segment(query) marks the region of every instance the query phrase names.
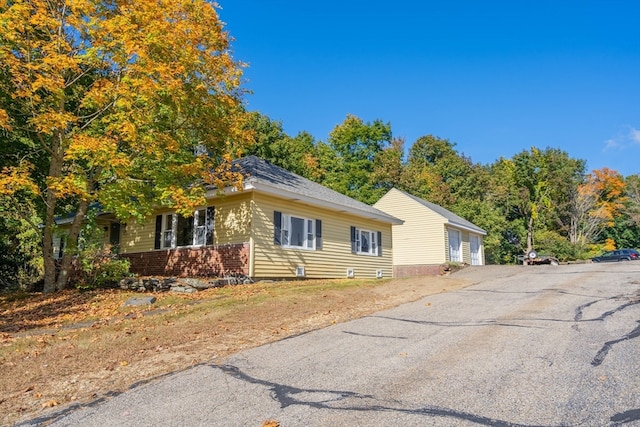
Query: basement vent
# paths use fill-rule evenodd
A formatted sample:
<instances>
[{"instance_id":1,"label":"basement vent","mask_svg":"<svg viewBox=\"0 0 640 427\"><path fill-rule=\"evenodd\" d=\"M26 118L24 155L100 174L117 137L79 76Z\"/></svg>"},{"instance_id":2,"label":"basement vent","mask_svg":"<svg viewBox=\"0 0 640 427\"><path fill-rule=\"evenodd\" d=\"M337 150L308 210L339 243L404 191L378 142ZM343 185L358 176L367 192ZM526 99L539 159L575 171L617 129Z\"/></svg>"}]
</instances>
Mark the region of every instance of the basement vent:
<instances>
[{"instance_id":1,"label":"basement vent","mask_svg":"<svg viewBox=\"0 0 640 427\"><path fill-rule=\"evenodd\" d=\"M381 269L377 269L379 270L376 270L376 278L380 279L383 278L383 271Z\"/></svg>"},{"instance_id":2,"label":"basement vent","mask_svg":"<svg viewBox=\"0 0 640 427\"><path fill-rule=\"evenodd\" d=\"M347 278L354 278L355 276L355 272L353 268L348 268L346 274Z\"/></svg>"},{"instance_id":3,"label":"basement vent","mask_svg":"<svg viewBox=\"0 0 640 427\"><path fill-rule=\"evenodd\" d=\"M305 275L305 267L303 266L297 266L296 269L296 277L304 277Z\"/></svg>"}]
</instances>

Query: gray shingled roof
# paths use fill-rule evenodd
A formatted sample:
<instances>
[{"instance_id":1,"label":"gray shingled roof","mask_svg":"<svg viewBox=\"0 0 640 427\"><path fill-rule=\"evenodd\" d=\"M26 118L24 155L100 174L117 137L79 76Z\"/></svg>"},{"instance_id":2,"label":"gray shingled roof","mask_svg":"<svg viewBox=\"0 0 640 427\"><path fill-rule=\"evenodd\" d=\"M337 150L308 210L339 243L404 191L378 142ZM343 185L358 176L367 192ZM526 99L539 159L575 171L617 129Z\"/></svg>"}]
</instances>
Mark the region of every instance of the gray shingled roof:
<instances>
[{"instance_id":1,"label":"gray shingled roof","mask_svg":"<svg viewBox=\"0 0 640 427\"><path fill-rule=\"evenodd\" d=\"M435 212L447 219L450 224L455 225L469 229L481 234L487 235L486 231L481 228L448 210L438 205L412 195L402 191L398 190L412 199Z\"/></svg>"},{"instance_id":2,"label":"gray shingled roof","mask_svg":"<svg viewBox=\"0 0 640 427\"><path fill-rule=\"evenodd\" d=\"M375 219L394 224L401 224L402 221L371 206L351 198L268 162L255 156L249 156L234 161L234 165L245 175L245 185L251 185L257 188L265 188L292 195L297 195L306 200L322 206L328 206L362 216Z\"/></svg>"}]
</instances>

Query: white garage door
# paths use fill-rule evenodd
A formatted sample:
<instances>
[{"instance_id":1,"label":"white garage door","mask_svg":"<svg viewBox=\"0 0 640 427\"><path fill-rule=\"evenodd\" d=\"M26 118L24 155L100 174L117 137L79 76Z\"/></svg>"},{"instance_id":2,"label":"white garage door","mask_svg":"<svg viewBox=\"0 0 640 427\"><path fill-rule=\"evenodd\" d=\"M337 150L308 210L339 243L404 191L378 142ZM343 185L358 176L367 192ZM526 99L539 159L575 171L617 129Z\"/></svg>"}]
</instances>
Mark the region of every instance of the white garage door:
<instances>
[{"instance_id":1,"label":"white garage door","mask_svg":"<svg viewBox=\"0 0 640 427\"><path fill-rule=\"evenodd\" d=\"M456 230L448 230L449 244L449 253L451 262L462 262L461 241L461 235L460 231Z\"/></svg>"},{"instance_id":2,"label":"white garage door","mask_svg":"<svg viewBox=\"0 0 640 427\"><path fill-rule=\"evenodd\" d=\"M482 260L480 250L480 237L471 234L470 239L471 265L482 265Z\"/></svg>"}]
</instances>

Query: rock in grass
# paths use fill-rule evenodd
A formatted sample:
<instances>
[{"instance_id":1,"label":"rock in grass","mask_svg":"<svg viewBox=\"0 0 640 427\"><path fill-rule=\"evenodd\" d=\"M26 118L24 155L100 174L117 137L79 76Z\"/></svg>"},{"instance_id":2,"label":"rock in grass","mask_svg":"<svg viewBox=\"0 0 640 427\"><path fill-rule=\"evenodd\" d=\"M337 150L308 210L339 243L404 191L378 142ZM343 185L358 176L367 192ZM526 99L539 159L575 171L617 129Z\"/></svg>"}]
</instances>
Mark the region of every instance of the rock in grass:
<instances>
[{"instance_id":1,"label":"rock in grass","mask_svg":"<svg viewBox=\"0 0 640 427\"><path fill-rule=\"evenodd\" d=\"M148 297L133 297L127 300L123 305L126 306L131 306L150 305L154 303L155 303L156 299L153 295Z\"/></svg>"}]
</instances>

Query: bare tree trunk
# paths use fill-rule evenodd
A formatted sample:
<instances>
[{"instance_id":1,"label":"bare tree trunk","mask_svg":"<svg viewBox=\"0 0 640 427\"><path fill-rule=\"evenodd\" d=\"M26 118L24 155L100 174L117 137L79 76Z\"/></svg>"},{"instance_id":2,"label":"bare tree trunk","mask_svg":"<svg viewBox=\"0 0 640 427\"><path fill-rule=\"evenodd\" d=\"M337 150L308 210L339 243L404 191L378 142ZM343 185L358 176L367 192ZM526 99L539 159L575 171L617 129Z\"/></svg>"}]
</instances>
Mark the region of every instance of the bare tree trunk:
<instances>
[{"instance_id":1,"label":"bare tree trunk","mask_svg":"<svg viewBox=\"0 0 640 427\"><path fill-rule=\"evenodd\" d=\"M533 250L533 229L534 223L533 216L531 216L528 221L527 234L527 248L526 252L527 254Z\"/></svg>"},{"instance_id":2,"label":"bare tree trunk","mask_svg":"<svg viewBox=\"0 0 640 427\"><path fill-rule=\"evenodd\" d=\"M47 204L43 241L44 280L43 293L50 293L55 291L55 275L56 271L55 260L53 256L53 244L54 222L54 210L52 206L55 204L55 197L51 197L48 193L47 198Z\"/></svg>"},{"instance_id":3,"label":"bare tree trunk","mask_svg":"<svg viewBox=\"0 0 640 427\"><path fill-rule=\"evenodd\" d=\"M55 213L57 202L57 197L51 189L46 189L46 209L44 230L43 243L44 273L44 284L43 293L51 293L56 291L56 267L53 252L53 236L55 229ZM62 151L62 145L60 139L54 138L52 149L51 161L49 169L49 177L60 177L62 173L62 166L63 162Z\"/></svg>"}]
</instances>

